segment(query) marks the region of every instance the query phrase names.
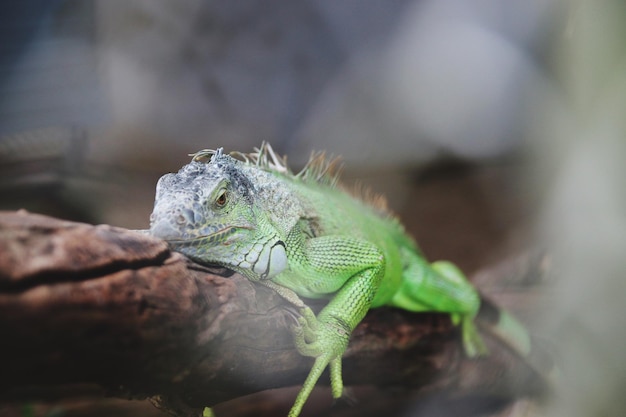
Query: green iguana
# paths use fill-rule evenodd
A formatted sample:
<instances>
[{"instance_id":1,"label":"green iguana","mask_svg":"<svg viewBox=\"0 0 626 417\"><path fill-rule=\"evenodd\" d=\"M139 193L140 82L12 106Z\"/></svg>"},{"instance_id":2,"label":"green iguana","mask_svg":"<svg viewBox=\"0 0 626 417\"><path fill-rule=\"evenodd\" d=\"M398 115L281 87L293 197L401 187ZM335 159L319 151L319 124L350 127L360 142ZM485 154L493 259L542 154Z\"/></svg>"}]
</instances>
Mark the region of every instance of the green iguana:
<instances>
[{"instance_id":1,"label":"green iguana","mask_svg":"<svg viewBox=\"0 0 626 417\"><path fill-rule=\"evenodd\" d=\"M200 151L193 155L192 161L177 173L164 175L157 184L155 205L150 220L150 233L167 241L171 248L201 263L218 264L236 271L253 281L271 288L299 309L301 316L294 330L295 345L301 354L316 359L288 415L297 417L322 372L329 366L333 398L341 398L343 390L341 362L352 332L371 307L392 306L415 312L431 311L449 313L453 322L460 325L465 352L471 357L486 354L487 350L473 323L482 302L479 294L459 269L449 262L428 262L397 220L386 209L382 198L365 200L351 194L337 184L338 161L315 152L302 172L295 174L288 169L285 157L280 157L265 142L254 153L225 155L222 149ZM530 339L524 328L508 314L501 312L497 331L523 356L530 351ZM329 302L316 317L301 298L328 298Z\"/></svg>"}]
</instances>

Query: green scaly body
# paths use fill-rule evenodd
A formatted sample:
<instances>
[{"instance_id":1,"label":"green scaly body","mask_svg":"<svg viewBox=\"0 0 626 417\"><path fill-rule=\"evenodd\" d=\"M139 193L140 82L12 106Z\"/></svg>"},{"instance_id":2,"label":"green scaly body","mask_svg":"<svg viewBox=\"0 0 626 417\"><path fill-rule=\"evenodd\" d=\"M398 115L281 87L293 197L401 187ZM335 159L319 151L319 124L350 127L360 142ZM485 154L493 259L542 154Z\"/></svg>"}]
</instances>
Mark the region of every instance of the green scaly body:
<instances>
[{"instance_id":1,"label":"green scaly body","mask_svg":"<svg viewBox=\"0 0 626 417\"><path fill-rule=\"evenodd\" d=\"M221 264L242 274L252 281L268 286L299 308L302 315L293 334L300 354L316 359L288 416L297 417L324 368L330 367L332 395L336 398L342 396L341 358L346 349L351 333L371 307L393 306L412 311L433 311L449 313L454 322L461 325L465 350L469 356L485 354L486 350L473 322L480 305L479 294L458 269L448 262L427 263L416 245L396 219L380 208L354 197L335 184L334 163L317 154L301 173L293 175L288 169L284 159L277 156L268 145L264 144L253 154L238 154L243 161L223 154L221 150L200 152L176 174L168 174L159 181L150 232L168 241L172 248L200 262ZM507 315L507 327L501 331L523 355L529 350L529 341L525 331ZM299 297L328 298L329 302L316 317Z\"/></svg>"}]
</instances>

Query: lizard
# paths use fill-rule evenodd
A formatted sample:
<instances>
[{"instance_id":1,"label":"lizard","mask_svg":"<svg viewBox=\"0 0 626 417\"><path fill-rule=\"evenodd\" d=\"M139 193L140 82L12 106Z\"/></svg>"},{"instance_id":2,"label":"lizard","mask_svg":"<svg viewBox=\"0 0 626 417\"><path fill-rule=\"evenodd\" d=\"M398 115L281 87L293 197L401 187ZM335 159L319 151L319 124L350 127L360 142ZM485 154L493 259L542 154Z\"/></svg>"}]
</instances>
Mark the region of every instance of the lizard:
<instances>
[{"instance_id":1,"label":"lizard","mask_svg":"<svg viewBox=\"0 0 626 417\"><path fill-rule=\"evenodd\" d=\"M150 218L150 234L165 240L171 248L200 263L221 265L241 274L251 281L270 288L298 309L300 315L293 329L294 344L300 354L314 359L313 365L287 416L297 417L323 371L329 367L332 397L339 399L343 393L341 362L352 332L371 307L391 306L415 312L439 312L449 314L453 323L459 325L464 350L470 358L489 353L476 327L475 319L481 306L481 296L457 266L447 261L429 262L397 218L387 209L385 199L348 192L339 182L340 160L315 151L305 167L297 173L291 171L284 156L278 155L268 143L264 142L251 153L232 152L227 155L222 148L202 150L191 155L193 160L177 172L163 175L157 183L154 208ZM530 352L530 337L522 325L503 309L494 330L522 356ZM328 304L316 315L301 298L328 298Z\"/></svg>"}]
</instances>

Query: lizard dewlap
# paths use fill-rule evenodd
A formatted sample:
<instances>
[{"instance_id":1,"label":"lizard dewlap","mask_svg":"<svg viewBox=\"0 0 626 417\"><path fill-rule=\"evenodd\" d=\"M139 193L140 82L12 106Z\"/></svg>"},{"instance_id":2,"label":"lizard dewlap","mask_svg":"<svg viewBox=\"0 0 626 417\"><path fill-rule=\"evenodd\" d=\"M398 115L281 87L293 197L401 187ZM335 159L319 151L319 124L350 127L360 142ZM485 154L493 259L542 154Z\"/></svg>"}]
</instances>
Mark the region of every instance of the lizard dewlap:
<instances>
[{"instance_id":1,"label":"lizard dewlap","mask_svg":"<svg viewBox=\"0 0 626 417\"><path fill-rule=\"evenodd\" d=\"M177 173L164 175L157 184L155 205L151 218L150 233L167 241L171 248L201 263L218 264L239 272L250 280L271 288L300 309L299 325L294 331L295 344L300 354L315 358L314 364L289 414L293 417L298 415L325 367L330 367L332 395L338 399L342 394L341 358L347 347L350 335L370 308L386 305L413 311L432 311L449 313L453 321L461 325L464 348L469 356L485 354L486 350L473 322L480 306L480 296L458 268L447 262L429 263L398 221L385 210L380 198L372 204L352 195L337 185L337 159L325 159L324 154L314 154L306 167L296 175L288 169L285 158L277 156L270 146L264 143L254 153L226 155L222 149L201 151L193 155L192 161ZM326 298L330 301L317 316L301 300L300 296L310 298ZM523 330L517 330L521 339L527 337Z\"/></svg>"}]
</instances>

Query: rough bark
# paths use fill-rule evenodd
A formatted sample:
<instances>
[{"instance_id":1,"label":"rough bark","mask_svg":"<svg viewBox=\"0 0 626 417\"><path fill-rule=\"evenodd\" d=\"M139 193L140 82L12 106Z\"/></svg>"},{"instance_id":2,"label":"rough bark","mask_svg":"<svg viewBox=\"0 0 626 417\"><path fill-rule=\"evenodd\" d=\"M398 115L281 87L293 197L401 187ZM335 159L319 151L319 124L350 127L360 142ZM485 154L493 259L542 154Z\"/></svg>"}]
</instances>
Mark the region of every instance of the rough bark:
<instances>
[{"instance_id":1,"label":"rough bark","mask_svg":"<svg viewBox=\"0 0 626 417\"><path fill-rule=\"evenodd\" d=\"M298 313L273 292L222 269L201 266L168 249L164 242L129 230L104 225L93 226L22 212L1 212L0 217L0 377L0 401L33 400L89 393L128 398L158 397L167 408L193 409L263 390L301 384L313 361L298 355L289 331ZM445 315L412 313L384 308L371 311L354 333L344 361L345 384L411 387L426 392L446 392L453 396L476 395L506 398L536 393L539 384L535 373L521 360L486 335L492 355L480 360L467 360L462 353L458 331Z\"/></svg>"}]
</instances>

